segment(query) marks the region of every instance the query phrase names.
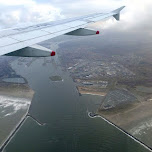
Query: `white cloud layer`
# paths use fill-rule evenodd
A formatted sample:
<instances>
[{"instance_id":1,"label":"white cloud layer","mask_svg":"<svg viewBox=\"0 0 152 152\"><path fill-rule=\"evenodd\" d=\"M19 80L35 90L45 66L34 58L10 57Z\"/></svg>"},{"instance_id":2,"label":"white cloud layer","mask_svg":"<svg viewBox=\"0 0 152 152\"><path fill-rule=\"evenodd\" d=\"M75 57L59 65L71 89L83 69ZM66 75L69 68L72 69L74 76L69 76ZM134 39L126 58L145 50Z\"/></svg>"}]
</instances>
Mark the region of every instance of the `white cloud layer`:
<instances>
[{"instance_id":1,"label":"white cloud layer","mask_svg":"<svg viewBox=\"0 0 152 152\"><path fill-rule=\"evenodd\" d=\"M112 26L114 28L121 30L126 30L131 29L138 30L142 27L146 30L150 28L151 28L151 24L150 20L152 16L152 11L151 13L152 5L152 1L150 0L144 0L146 1L140 0L63 0L49 0L37 0L39 1L33 0L0 0L0 27L3 28L10 27L21 24L22 23L34 23L46 21L52 21L64 18L64 16L66 17L70 17L87 14L89 13L100 12L107 10L111 10L118 7L125 5L127 7L122 11L121 18L121 22L117 22L112 19L108 21L104 22L104 24L97 24L101 26L100 27L104 28L108 28Z\"/></svg>"},{"instance_id":2,"label":"white cloud layer","mask_svg":"<svg viewBox=\"0 0 152 152\"><path fill-rule=\"evenodd\" d=\"M144 0L146 1L140 0L126 0L124 1L126 6L124 14L122 16L122 21L125 22L126 27L136 27L146 24L144 25L151 24L151 22L149 22L150 17L151 19L152 13L151 11L152 7L152 1L150 0Z\"/></svg>"},{"instance_id":3,"label":"white cloud layer","mask_svg":"<svg viewBox=\"0 0 152 152\"><path fill-rule=\"evenodd\" d=\"M62 16L61 13L61 9L59 8L57 8L49 4L39 4L32 0L19 0L21 1L15 0L6 0L4 1L0 0L0 26L1 28L5 28L14 26L26 23L28 24L33 23L47 21L53 21L55 20L64 18L63 14Z\"/></svg>"},{"instance_id":4,"label":"white cloud layer","mask_svg":"<svg viewBox=\"0 0 152 152\"><path fill-rule=\"evenodd\" d=\"M34 1L30 0L0 0L0 5L12 6L23 5L33 5L36 3Z\"/></svg>"},{"instance_id":5,"label":"white cloud layer","mask_svg":"<svg viewBox=\"0 0 152 152\"><path fill-rule=\"evenodd\" d=\"M109 20L106 25L107 27L111 27L111 25L116 25L114 27L120 30L125 30L134 29L136 31L140 29L138 28L144 28L144 30L149 30L150 27L151 29L151 24L150 20L152 16L152 11L151 13L152 7L152 1L150 0L144 0L146 1L140 0L124 0L119 3L126 6L124 10L122 11L121 16L121 22L113 22L113 20Z\"/></svg>"}]
</instances>

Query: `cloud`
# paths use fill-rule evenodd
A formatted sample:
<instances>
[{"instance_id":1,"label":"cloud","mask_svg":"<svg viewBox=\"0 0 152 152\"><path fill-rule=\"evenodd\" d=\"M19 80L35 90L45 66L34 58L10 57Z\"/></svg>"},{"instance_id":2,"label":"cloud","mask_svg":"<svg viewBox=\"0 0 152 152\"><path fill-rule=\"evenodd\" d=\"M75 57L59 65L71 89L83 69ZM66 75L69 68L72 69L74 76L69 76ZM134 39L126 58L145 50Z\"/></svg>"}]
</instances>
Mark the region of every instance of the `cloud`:
<instances>
[{"instance_id":1,"label":"cloud","mask_svg":"<svg viewBox=\"0 0 152 152\"><path fill-rule=\"evenodd\" d=\"M149 31L150 28L151 30L151 24L149 20L152 16L151 10L152 8L152 1L150 0L144 0L146 1L140 0L79 0L75 1L69 0L64 0L64 4L62 0L36 0L38 1L32 0L0 0L0 27L3 28L19 25L22 23L34 23L46 21L52 21L65 18L71 17L98 12L103 12L108 10L112 10L118 7L125 5L127 7L122 11L121 16L121 22L118 22L113 19L111 19L105 22L101 22L97 24L98 28L105 29L109 29L122 30L126 31L129 30L140 31L143 27L145 31Z\"/></svg>"},{"instance_id":2,"label":"cloud","mask_svg":"<svg viewBox=\"0 0 152 152\"><path fill-rule=\"evenodd\" d=\"M68 17L79 16L77 15L82 15L90 13L101 12L107 10L111 10L115 8L120 7L122 4L122 2L118 0L74 0L76 1L68 0L64 0L64 4L63 1L59 0L51 0L51 2L54 6L59 7L61 8L65 16L66 15Z\"/></svg>"},{"instance_id":3,"label":"cloud","mask_svg":"<svg viewBox=\"0 0 152 152\"><path fill-rule=\"evenodd\" d=\"M53 21L55 20L64 18L64 16L68 18L69 17L79 16L90 13L105 11L105 10L115 8L120 6L120 2L117 0L93 0L95 1L89 0L79 0L75 1L69 0L64 0L64 2L60 0L32 0L0 0L0 27L3 28L10 27L23 23L28 23L48 21Z\"/></svg>"},{"instance_id":4,"label":"cloud","mask_svg":"<svg viewBox=\"0 0 152 152\"><path fill-rule=\"evenodd\" d=\"M151 29L152 23L150 20L152 17L152 11L151 13L152 7L152 1L150 0L144 0L146 1L138 0L124 0L123 3L126 6L124 10L122 11L121 16L121 20L122 21L118 22L111 20L108 21L106 26L111 28L111 26L117 29L118 30L127 30L125 31L131 30L138 31L142 29L144 29L144 31L149 31Z\"/></svg>"},{"instance_id":5,"label":"cloud","mask_svg":"<svg viewBox=\"0 0 152 152\"><path fill-rule=\"evenodd\" d=\"M35 1L29 0L0 0L0 5L11 6L24 5L34 5L35 3Z\"/></svg>"},{"instance_id":6,"label":"cloud","mask_svg":"<svg viewBox=\"0 0 152 152\"><path fill-rule=\"evenodd\" d=\"M14 26L18 26L24 23L28 24L33 23L41 22L46 21L53 21L55 20L64 18L63 14L62 16L61 13L61 9L49 4L40 4L32 0L19 0L21 1L15 0L6 0L4 1L0 0L0 26L1 28L5 28Z\"/></svg>"}]
</instances>

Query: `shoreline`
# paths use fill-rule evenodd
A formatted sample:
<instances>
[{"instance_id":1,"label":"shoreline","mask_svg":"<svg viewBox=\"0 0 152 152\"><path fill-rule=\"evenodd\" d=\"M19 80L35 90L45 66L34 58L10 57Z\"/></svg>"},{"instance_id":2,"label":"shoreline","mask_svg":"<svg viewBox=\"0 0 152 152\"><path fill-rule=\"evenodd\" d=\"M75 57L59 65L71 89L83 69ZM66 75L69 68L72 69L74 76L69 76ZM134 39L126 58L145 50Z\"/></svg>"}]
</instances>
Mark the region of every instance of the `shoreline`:
<instances>
[{"instance_id":1,"label":"shoreline","mask_svg":"<svg viewBox=\"0 0 152 152\"><path fill-rule=\"evenodd\" d=\"M56 81L52 80L50 81L52 82L63 82L65 80L63 79L61 80L54 80Z\"/></svg>"},{"instance_id":2,"label":"shoreline","mask_svg":"<svg viewBox=\"0 0 152 152\"><path fill-rule=\"evenodd\" d=\"M28 102L25 110L25 111L18 120L15 124L13 128L13 125L12 127L9 131L8 130L6 135L3 139L0 144L0 152L3 152L4 149L8 144L24 123L27 117L27 115L29 111L34 93L34 91L30 88L26 85L28 84L17 84L19 85L12 83L8 83L6 86L4 83L0 83L1 84L0 91L1 92L0 95L2 96L11 97L15 99L21 99L19 100L25 99L29 101L29 104ZM8 84L9 86L9 87L7 86ZM21 89L23 90L18 90ZM25 93L26 91L26 95Z\"/></svg>"},{"instance_id":3,"label":"shoreline","mask_svg":"<svg viewBox=\"0 0 152 152\"><path fill-rule=\"evenodd\" d=\"M103 96L101 97L106 96L101 94L95 93L97 94L89 92L88 93L86 92L87 93L82 93L80 92L81 95L92 95L99 96Z\"/></svg>"},{"instance_id":4,"label":"shoreline","mask_svg":"<svg viewBox=\"0 0 152 152\"><path fill-rule=\"evenodd\" d=\"M108 123L113 126L126 135L141 145L147 149L151 152L152 152L152 148L141 141L126 131L120 127L115 124L104 117L98 114L92 117L89 115L91 112L88 112L88 116L91 118L95 118L98 117L102 119Z\"/></svg>"},{"instance_id":5,"label":"shoreline","mask_svg":"<svg viewBox=\"0 0 152 152\"><path fill-rule=\"evenodd\" d=\"M95 91L89 91L85 90L85 91L80 89L82 88L78 86L76 86L76 89L80 96L83 95L92 95L105 97L104 96L108 93Z\"/></svg>"},{"instance_id":6,"label":"shoreline","mask_svg":"<svg viewBox=\"0 0 152 152\"><path fill-rule=\"evenodd\" d=\"M124 107L117 108L109 110L103 110L99 108L97 112L100 115L104 117L115 124L128 131L128 132L133 128L137 126L137 125L141 123L145 120L150 120L148 119L152 117L151 105L152 107L152 102L146 101L145 102L141 102L132 104ZM140 113L138 112L141 111Z\"/></svg>"},{"instance_id":7,"label":"shoreline","mask_svg":"<svg viewBox=\"0 0 152 152\"><path fill-rule=\"evenodd\" d=\"M40 126L44 126L45 124L46 123L42 123L31 115L29 113L29 109L31 105L29 105L29 106L26 113L25 114L19 122L10 133L6 139L5 140L0 147L0 152L4 152L3 151L12 139L20 129L27 119L28 118L30 117L31 118Z\"/></svg>"},{"instance_id":8,"label":"shoreline","mask_svg":"<svg viewBox=\"0 0 152 152\"><path fill-rule=\"evenodd\" d=\"M30 106L30 104L28 108L27 107L27 112L25 114L19 122L13 129L4 141L0 147L0 152L4 152L3 151L8 144L14 136L19 130L20 128L24 123L27 118L28 113Z\"/></svg>"}]
</instances>

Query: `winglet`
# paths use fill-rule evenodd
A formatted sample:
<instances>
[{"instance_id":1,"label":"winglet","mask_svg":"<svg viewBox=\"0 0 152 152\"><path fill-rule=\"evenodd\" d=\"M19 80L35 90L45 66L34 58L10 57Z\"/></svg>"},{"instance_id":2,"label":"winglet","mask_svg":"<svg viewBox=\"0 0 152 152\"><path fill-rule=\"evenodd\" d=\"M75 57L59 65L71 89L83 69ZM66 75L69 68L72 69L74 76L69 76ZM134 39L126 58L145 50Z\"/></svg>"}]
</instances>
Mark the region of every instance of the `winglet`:
<instances>
[{"instance_id":1,"label":"winglet","mask_svg":"<svg viewBox=\"0 0 152 152\"><path fill-rule=\"evenodd\" d=\"M112 10L113 16L118 22L120 19L120 11L126 6L123 6L119 8L113 11Z\"/></svg>"}]
</instances>

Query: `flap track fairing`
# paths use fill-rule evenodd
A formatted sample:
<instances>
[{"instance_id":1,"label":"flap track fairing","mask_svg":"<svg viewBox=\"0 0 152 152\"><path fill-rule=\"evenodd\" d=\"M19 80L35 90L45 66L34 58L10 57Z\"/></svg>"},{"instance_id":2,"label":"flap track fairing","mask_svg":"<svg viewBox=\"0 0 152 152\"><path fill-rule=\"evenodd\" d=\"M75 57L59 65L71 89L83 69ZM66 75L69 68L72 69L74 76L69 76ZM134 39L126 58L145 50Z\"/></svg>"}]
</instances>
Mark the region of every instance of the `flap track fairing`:
<instances>
[{"instance_id":1,"label":"flap track fairing","mask_svg":"<svg viewBox=\"0 0 152 152\"><path fill-rule=\"evenodd\" d=\"M100 33L98 32L100 31L92 30L94 29L85 28L82 28L75 30L66 34L67 35L81 36L95 35Z\"/></svg>"},{"instance_id":2,"label":"flap track fairing","mask_svg":"<svg viewBox=\"0 0 152 152\"><path fill-rule=\"evenodd\" d=\"M42 57L55 56L55 52L50 50L47 48L43 47L39 45L35 45L28 47L12 52L4 55L7 56L12 56L27 57Z\"/></svg>"}]
</instances>

